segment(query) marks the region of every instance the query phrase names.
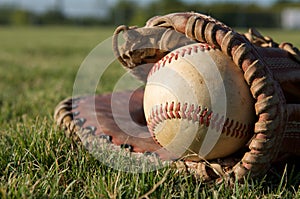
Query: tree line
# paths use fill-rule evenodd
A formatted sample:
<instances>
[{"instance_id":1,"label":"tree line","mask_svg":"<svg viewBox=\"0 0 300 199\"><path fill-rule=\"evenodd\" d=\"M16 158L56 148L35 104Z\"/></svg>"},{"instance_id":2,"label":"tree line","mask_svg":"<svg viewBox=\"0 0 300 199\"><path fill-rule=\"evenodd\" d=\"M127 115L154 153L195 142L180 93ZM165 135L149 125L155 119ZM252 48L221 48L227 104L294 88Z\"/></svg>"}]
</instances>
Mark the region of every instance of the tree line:
<instances>
[{"instance_id":1,"label":"tree line","mask_svg":"<svg viewBox=\"0 0 300 199\"><path fill-rule=\"evenodd\" d=\"M268 7L262 7L255 4L227 3L203 4L200 3L186 4L179 0L162 0L153 2L144 6L134 3L129 0L120 0L111 8L109 14L104 18L68 18L58 9L50 9L46 12L41 14L37 14L29 11L11 7L2 6L0 9L0 25L25 25L29 24L34 25L46 25L50 24L61 25L67 24L86 25L109 25L114 26L122 24L143 26L148 19L154 16L175 12L192 11L199 12L211 16L220 20L229 26L238 27L281 27L281 14L282 10L288 7L296 8L295 7L300 8L300 4L290 0L280 0Z\"/></svg>"}]
</instances>

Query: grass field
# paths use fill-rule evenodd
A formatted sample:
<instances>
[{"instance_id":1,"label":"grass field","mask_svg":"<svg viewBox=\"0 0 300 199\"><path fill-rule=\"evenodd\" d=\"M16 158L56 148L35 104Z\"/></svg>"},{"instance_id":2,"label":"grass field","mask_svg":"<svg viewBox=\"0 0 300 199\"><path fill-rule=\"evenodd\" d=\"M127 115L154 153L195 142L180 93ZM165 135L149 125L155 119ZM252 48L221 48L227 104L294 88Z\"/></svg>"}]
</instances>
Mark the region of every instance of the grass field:
<instances>
[{"instance_id":1,"label":"grass field","mask_svg":"<svg viewBox=\"0 0 300 199\"><path fill-rule=\"evenodd\" d=\"M243 186L237 185L232 189L225 188L224 184L209 186L196 181L189 175L175 176L173 170L166 168L153 172L136 174L118 171L104 165L87 152L84 148L74 143L64 136L64 132L57 128L53 120L53 111L58 102L72 95L74 79L81 63L93 48L102 41L111 36L114 28L54 27L0 27L0 165L0 198L123 198L137 198L143 196L153 198L300 198L299 182L300 177L299 168L294 168L297 172L293 171L293 165L287 165L287 172L280 171L258 181L249 181ZM289 31L263 30L264 35L272 35L276 41L289 41L300 47L299 32ZM109 78L113 79L120 75L122 70L111 71ZM107 85L101 92L112 89Z\"/></svg>"}]
</instances>

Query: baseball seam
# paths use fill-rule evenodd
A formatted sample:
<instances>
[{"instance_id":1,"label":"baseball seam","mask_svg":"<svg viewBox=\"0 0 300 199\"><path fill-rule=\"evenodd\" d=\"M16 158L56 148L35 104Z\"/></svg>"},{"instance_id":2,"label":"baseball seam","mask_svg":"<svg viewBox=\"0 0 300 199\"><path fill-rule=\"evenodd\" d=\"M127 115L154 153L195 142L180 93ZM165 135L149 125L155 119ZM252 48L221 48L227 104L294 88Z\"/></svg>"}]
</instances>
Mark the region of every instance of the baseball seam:
<instances>
[{"instance_id":1,"label":"baseball seam","mask_svg":"<svg viewBox=\"0 0 300 199\"><path fill-rule=\"evenodd\" d=\"M198 123L203 126L220 131L222 127L222 133L227 136L236 138L240 139L248 137L251 133L251 125L249 124L247 125L229 118L225 118L225 116L214 112L210 110L206 107L198 105L185 103L183 104L179 102L175 103L173 100L171 103L167 102L163 104L156 106L152 109L147 122L149 130L153 137L156 142L159 143L154 133L156 126L166 120L179 119L190 121L194 123Z\"/></svg>"},{"instance_id":2,"label":"baseball seam","mask_svg":"<svg viewBox=\"0 0 300 199\"><path fill-rule=\"evenodd\" d=\"M250 124L244 124L240 122L234 120L230 118L225 118L225 116L217 113L214 113L206 107L200 105L184 103L185 104L172 102L170 103L166 102L165 104L162 104L152 108L151 112L147 121L148 128L153 138L157 143L161 145L154 134L156 126L166 120L179 119L185 119L194 123L198 122L200 125L204 125L212 129L219 131L223 128L221 133L227 136L236 138L241 139L248 137L251 133L252 128ZM203 52L208 51L216 48L205 43L198 43L197 45L189 46L180 49L170 53L157 62L152 68L148 74L148 78L165 66L166 64L183 57L186 55L190 55L193 53Z\"/></svg>"},{"instance_id":3,"label":"baseball seam","mask_svg":"<svg viewBox=\"0 0 300 199\"><path fill-rule=\"evenodd\" d=\"M158 71L160 68L164 67L167 63L171 63L173 59L174 60L178 60L178 58L181 58L185 56L186 55L190 55L193 53L198 53L198 51L199 51L203 52L208 51L211 49L215 49L215 47L208 44L202 43L197 43L197 45L189 46L186 47L179 50L175 50L175 51L168 54L161 59L156 63L153 66L150 71L148 75L148 78L154 73Z\"/></svg>"}]
</instances>

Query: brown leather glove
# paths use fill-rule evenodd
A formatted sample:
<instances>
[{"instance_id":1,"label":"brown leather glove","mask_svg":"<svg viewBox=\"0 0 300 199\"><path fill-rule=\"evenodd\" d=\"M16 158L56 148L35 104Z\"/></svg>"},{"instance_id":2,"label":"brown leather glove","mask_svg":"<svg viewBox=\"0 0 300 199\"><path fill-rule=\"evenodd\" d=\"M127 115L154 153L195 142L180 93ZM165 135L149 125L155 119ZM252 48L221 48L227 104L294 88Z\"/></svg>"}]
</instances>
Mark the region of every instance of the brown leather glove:
<instances>
[{"instance_id":1,"label":"brown leather glove","mask_svg":"<svg viewBox=\"0 0 300 199\"><path fill-rule=\"evenodd\" d=\"M96 139L107 142L114 151L125 147L132 155L143 157L153 153L157 154L157 158L168 162L172 159L179 170L187 170L204 180L211 180L220 177L227 180L237 179L241 180L249 173L253 177L264 174L273 163L289 155L300 155L300 55L298 50L288 43L277 44L271 38L261 36L256 30L251 30L245 34L240 34L222 23L210 17L196 13L175 13L167 15L154 17L147 22L146 26L141 28L120 26L116 31L114 37L114 48L116 55L124 67L131 71L136 77L145 82L148 73L154 63L171 51L182 46L196 42L207 43L221 50L224 56L231 58L236 65L241 68L244 73L244 77L255 100L255 107L257 118L254 128L254 135L245 148L229 157L208 162L204 161L199 162L175 161L174 157L158 145L148 136L143 136L149 133L147 128L137 130L130 121L134 121L141 126L147 126L143 113L143 89L139 89L133 93L127 92L114 93L114 98L119 102L115 105L117 109L123 110L118 113L127 128L132 128L132 133L128 134L117 126L111 107L111 94L84 97L77 99L70 99L60 102L55 111L55 119L59 125L65 127L70 134L82 137L92 137L84 140L86 144ZM118 46L118 33L123 32L125 42L122 46ZM129 108L130 116L127 115L126 99L130 99ZM98 117L94 116L96 111Z\"/></svg>"}]
</instances>

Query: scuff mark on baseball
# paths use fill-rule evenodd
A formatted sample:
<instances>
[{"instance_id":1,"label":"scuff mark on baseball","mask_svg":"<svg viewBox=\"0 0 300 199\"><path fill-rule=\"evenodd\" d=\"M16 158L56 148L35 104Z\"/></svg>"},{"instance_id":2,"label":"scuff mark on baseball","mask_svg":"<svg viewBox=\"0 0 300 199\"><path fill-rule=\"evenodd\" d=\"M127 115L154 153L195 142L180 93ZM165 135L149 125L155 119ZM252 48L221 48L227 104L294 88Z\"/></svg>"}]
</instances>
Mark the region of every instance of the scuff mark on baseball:
<instances>
[{"instance_id":1,"label":"scuff mark on baseball","mask_svg":"<svg viewBox=\"0 0 300 199\"><path fill-rule=\"evenodd\" d=\"M144 100L144 111L148 128L152 135L154 140L169 151L175 154L180 158L184 158L190 160L198 160L203 158L208 160L227 156L235 152L245 145L252 135L255 119L254 102L247 84L244 79L242 71L228 58L219 50L207 44L195 43L175 50L167 55L155 64L149 73L145 89Z\"/></svg>"}]
</instances>

